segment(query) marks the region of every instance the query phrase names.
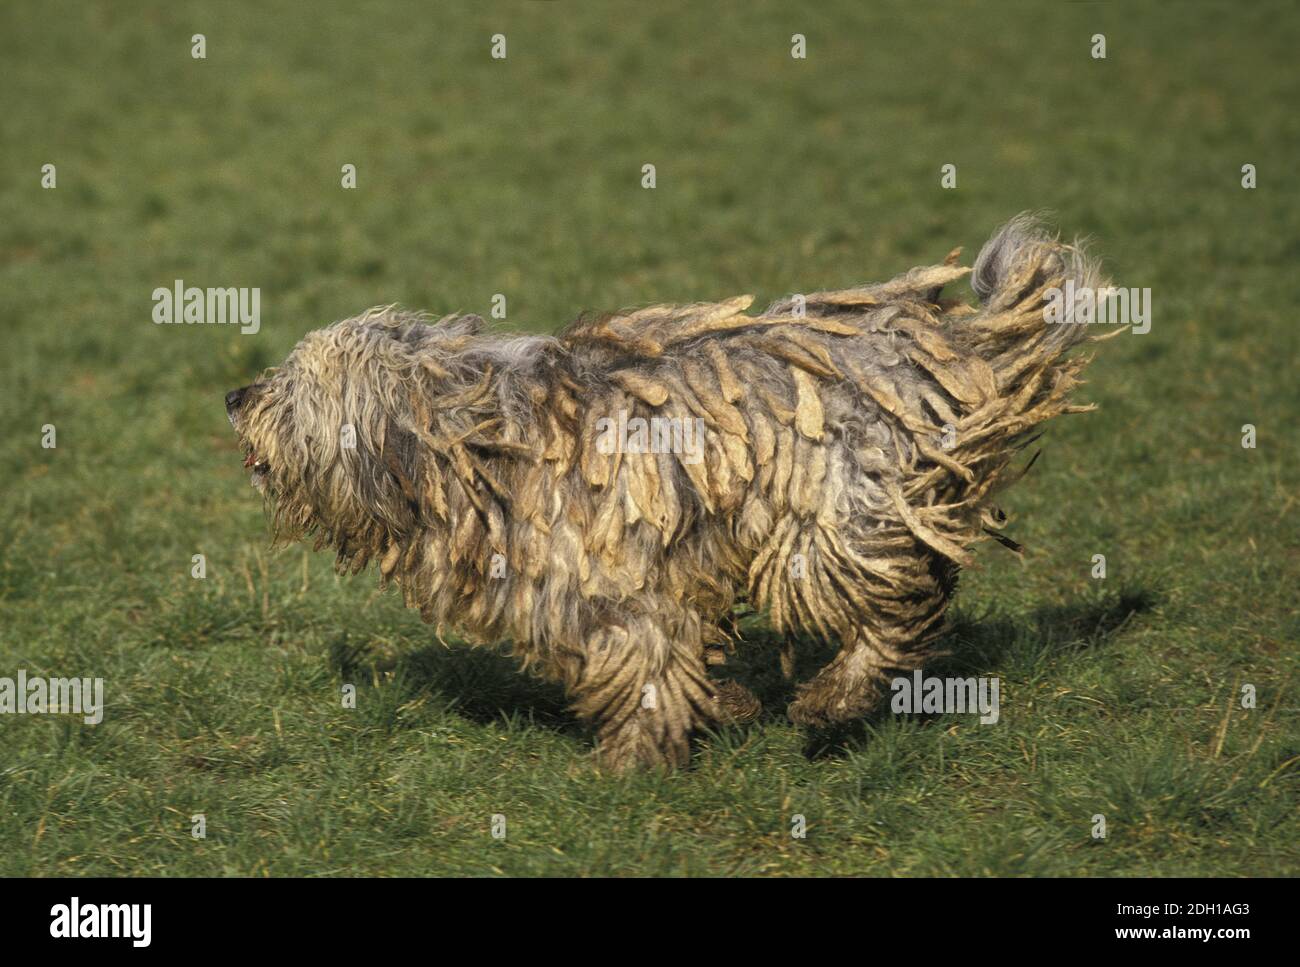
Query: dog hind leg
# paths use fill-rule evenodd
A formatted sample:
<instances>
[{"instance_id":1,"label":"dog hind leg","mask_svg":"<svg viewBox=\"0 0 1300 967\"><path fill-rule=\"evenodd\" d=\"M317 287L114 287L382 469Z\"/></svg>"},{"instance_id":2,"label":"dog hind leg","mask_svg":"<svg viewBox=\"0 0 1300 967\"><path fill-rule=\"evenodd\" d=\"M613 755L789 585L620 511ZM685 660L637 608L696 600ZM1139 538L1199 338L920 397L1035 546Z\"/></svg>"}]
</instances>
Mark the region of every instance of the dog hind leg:
<instances>
[{"instance_id":1,"label":"dog hind leg","mask_svg":"<svg viewBox=\"0 0 1300 967\"><path fill-rule=\"evenodd\" d=\"M935 654L929 645L938 632L956 582L956 568L948 562L935 560L914 570L915 593L900 599L876 599L876 606L870 613L860 614L857 626L842 637L840 651L812 680L799 686L787 713L792 722L814 728L861 718L875 707L892 672L918 669Z\"/></svg>"},{"instance_id":2,"label":"dog hind leg","mask_svg":"<svg viewBox=\"0 0 1300 967\"><path fill-rule=\"evenodd\" d=\"M882 686L889 668L898 667L906 659L898 653L887 653L865 633L859 633L852 641L842 642L839 652L813 679L798 686L796 698L787 709L788 718L796 724L811 727L824 727L833 723L847 722L864 716L875 707L882 693Z\"/></svg>"}]
</instances>

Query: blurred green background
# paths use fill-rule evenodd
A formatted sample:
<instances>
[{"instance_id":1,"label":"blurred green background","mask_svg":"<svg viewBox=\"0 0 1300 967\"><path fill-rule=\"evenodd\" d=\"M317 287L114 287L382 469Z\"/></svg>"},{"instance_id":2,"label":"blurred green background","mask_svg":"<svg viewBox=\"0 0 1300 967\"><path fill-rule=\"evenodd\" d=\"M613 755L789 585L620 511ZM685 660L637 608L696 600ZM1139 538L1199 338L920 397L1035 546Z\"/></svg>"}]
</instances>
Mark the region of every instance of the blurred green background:
<instances>
[{"instance_id":1,"label":"blurred green background","mask_svg":"<svg viewBox=\"0 0 1300 967\"><path fill-rule=\"evenodd\" d=\"M518 3L5 3L0 9L0 422L0 674L105 677L106 720L93 728L72 717L0 716L0 874L513 874L1246 875L1299 873L1300 714L1296 698L1298 537L1295 270L1300 244L1297 175L1300 13L1293 3L907 3ZM1041 461L1007 501L1026 564L990 544L964 582L942 672L1001 678L1002 722L982 728L967 716L879 717L840 735L806 737L787 722L771 636L754 620L735 673L769 703L759 724L703 738L692 770L671 776L603 777L557 692L517 675L500 655L445 648L369 576L336 579L327 554L268 550L265 520L222 412L221 395L282 358L306 331L376 304L486 313L494 292L507 295L510 327L549 331L583 310L831 288L889 277L965 244L968 258L1001 220L1048 207L1065 233L1091 235L1116 284L1152 289L1153 331L1101 345L1082 396L1102 409L1051 426ZM263 328L153 325L151 292L180 278L189 285L261 287ZM341 683L362 684L358 709L340 709ZM357 165L358 188L341 189L341 165ZM488 835L493 813L508 817L504 841ZM1258 167L1258 189L1242 189L1242 164ZM957 166L957 189L939 187L943 164ZM57 165L57 189L41 189L43 164ZM507 36L505 60L488 56L494 33ZM807 36L807 59L791 58L792 34ZM191 816L206 815L207 839L191 839ZM189 576L194 553L207 556L207 579ZM1243 684L1257 688L1257 709L1239 707ZM1107 815L1107 839L1090 837L1094 814ZM1088 575L1097 553L1109 561L1104 582ZM657 165L657 188L640 188L645 163ZM1240 446L1245 423L1258 427L1258 448ZM43 425L57 427L57 449L40 447ZM190 57L195 33L206 35L207 59ZM793 815L807 817L807 839L791 837ZM1107 58L1092 58L1093 34L1105 34Z\"/></svg>"}]
</instances>

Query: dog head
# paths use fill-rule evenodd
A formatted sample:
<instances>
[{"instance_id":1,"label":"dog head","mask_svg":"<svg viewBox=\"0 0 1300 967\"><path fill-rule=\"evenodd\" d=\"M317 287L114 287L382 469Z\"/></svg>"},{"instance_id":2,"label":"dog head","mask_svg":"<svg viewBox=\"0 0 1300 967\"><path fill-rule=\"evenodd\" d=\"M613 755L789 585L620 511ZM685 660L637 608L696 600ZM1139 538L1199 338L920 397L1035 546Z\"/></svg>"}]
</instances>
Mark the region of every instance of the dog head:
<instances>
[{"instance_id":1,"label":"dog head","mask_svg":"<svg viewBox=\"0 0 1300 967\"><path fill-rule=\"evenodd\" d=\"M435 361L447 347L465 339L469 325L462 319L430 326L420 315L380 309L307 334L281 366L265 372L258 381L225 394L226 413L238 436L253 483L273 507L275 536L282 541L316 535L318 545L335 544L342 559L360 555L362 563L418 523L419 501L414 487L421 477L416 432L422 422L417 411L439 369Z\"/></svg>"}]
</instances>

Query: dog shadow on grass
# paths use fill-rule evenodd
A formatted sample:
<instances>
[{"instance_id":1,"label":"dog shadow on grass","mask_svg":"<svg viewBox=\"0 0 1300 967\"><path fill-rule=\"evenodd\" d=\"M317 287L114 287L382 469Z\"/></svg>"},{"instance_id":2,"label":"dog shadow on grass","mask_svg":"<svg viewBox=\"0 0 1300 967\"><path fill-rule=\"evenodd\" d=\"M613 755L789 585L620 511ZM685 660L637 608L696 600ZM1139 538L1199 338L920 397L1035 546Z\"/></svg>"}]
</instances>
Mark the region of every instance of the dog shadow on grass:
<instances>
[{"instance_id":1,"label":"dog shadow on grass","mask_svg":"<svg viewBox=\"0 0 1300 967\"><path fill-rule=\"evenodd\" d=\"M1010 616L991 613L968 613L955 608L950 614L947 627L932 647L938 655L924 666L921 673L928 678L1018 677L1046 659L1077 652L1104 648L1117 638L1136 616L1151 611L1159 601L1156 591L1141 587L1131 587L1082 597L1065 603L1041 606L1023 615ZM869 740L870 731L893 717L888 686L876 709L863 719L830 728L809 730L804 752L809 759L837 757ZM794 685L783 680L768 694L760 694L765 710L784 715L784 704L793 699ZM835 654L835 646L820 646L821 651L798 664L794 681L806 681ZM913 713L916 719L926 722L943 718L941 714ZM779 638L771 647L779 647Z\"/></svg>"},{"instance_id":2,"label":"dog shadow on grass","mask_svg":"<svg viewBox=\"0 0 1300 967\"><path fill-rule=\"evenodd\" d=\"M508 646L476 647L455 643L448 647L436 644L393 656L375 655L366 643L342 637L330 646L330 667L344 681L381 682L391 696L384 704L399 707L423 698L435 706L479 724L499 723L505 720L522 721L577 737L587 732L568 710L569 703L560 687L520 671L518 661L510 656Z\"/></svg>"},{"instance_id":3,"label":"dog shadow on grass","mask_svg":"<svg viewBox=\"0 0 1300 967\"><path fill-rule=\"evenodd\" d=\"M573 717L561 687L521 672L507 649L433 645L389 658L372 654L367 644L344 637L331 645L330 666L344 681L374 681L384 677L394 726L398 710L421 698L479 725L518 720L581 739L589 736L589 729ZM1057 605L1044 606L1022 615L971 614L955 608L934 650L943 653L922 669L926 677L986 677L1016 675L1050 656L1103 647L1116 638L1135 616L1150 611L1159 600L1155 592L1141 587L1100 593ZM748 729L766 722L786 721L786 708L793 699L796 683L808 680L834 655L837 645L802 637L797 641L795 673L790 681L781 674L779 656L785 637L771 630L762 619L752 615L739 621L737 649L713 675L716 680L736 680L761 700L764 710L754 722L729 728ZM868 739L870 730L892 716L887 694L875 711L860 721L809 733L804 753L811 759L839 756ZM940 716L918 713L918 719L929 720Z\"/></svg>"}]
</instances>

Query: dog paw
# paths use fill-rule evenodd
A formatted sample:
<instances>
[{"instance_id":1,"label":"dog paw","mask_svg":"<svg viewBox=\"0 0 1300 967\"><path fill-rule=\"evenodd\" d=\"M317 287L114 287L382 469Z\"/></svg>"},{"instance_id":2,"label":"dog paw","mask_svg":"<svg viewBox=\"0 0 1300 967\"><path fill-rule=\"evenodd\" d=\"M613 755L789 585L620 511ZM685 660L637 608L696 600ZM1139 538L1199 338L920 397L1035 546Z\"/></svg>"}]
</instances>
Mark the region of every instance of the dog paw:
<instances>
[{"instance_id":1,"label":"dog paw","mask_svg":"<svg viewBox=\"0 0 1300 967\"><path fill-rule=\"evenodd\" d=\"M736 681L725 681L716 686L716 703L719 721L731 724L739 724L751 721L759 715L762 709L761 701L749 690Z\"/></svg>"},{"instance_id":2,"label":"dog paw","mask_svg":"<svg viewBox=\"0 0 1300 967\"><path fill-rule=\"evenodd\" d=\"M845 697L827 694L813 689L806 689L787 707L787 715L792 723L805 727L821 729L862 718L871 711L875 704L874 695L868 696Z\"/></svg>"},{"instance_id":3,"label":"dog paw","mask_svg":"<svg viewBox=\"0 0 1300 967\"><path fill-rule=\"evenodd\" d=\"M791 722L797 725L810 728L823 728L829 725L831 720L817 703L804 698L800 698L789 705L787 709L787 716Z\"/></svg>"}]
</instances>

